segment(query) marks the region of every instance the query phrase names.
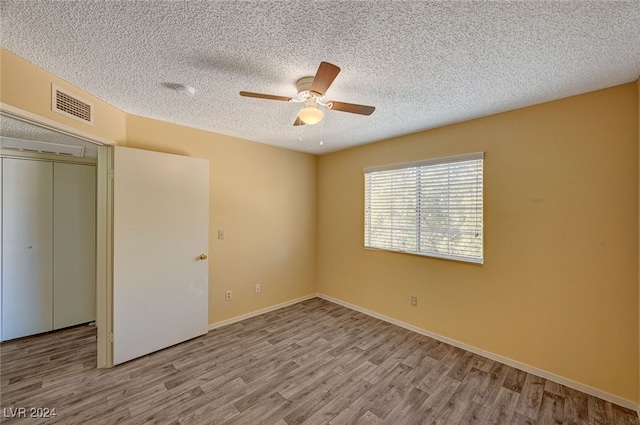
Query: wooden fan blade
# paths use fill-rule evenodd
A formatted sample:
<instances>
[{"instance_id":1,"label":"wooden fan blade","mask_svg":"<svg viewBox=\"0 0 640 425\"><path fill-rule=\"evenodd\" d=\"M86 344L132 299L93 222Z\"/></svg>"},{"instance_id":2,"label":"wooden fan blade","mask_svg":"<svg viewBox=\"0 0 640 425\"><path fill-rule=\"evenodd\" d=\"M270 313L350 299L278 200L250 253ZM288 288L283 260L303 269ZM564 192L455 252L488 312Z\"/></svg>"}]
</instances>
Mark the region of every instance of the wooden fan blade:
<instances>
[{"instance_id":1,"label":"wooden fan blade","mask_svg":"<svg viewBox=\"0 0 640 425\"><path fill-rule=\"evenodd\" d=\"M318 94L322 97L326 91L332 83L340 71L340 68L335 65L331 64L327 62L321 62L321 63L317 71L311 86L310 91Z\"/></svg>"},{"instance_id":2,"label":"wooden fan blade","mask_svg":"<svg viewBox=\"0 0 640 425\"><path fill-rule=\"evenodd\" d=\"M364 115L371 115L374 111L376 107L349 103L334 101L329 101L332 105L330 110L334 110Z\"/></svg>"},{"instance_id":3,"label":"wooden fan blade","mask_svg":"<svg viewBox=\"0 0 640 425\"><path fill-rule=\"evenodd\" d=\"M257 98L271 100L286 101L290 101L291 99L290 97L278 96L265 94L250 92L245 91L241 91L240 94L241 96Z\"/></svg>"},{"instance_id":4,"label":"wooden fan blade","mask_svg":"<svg viewBox=\"0 0 640 425\"><path fill-rule=\"evenodd\" d=\"M298 117L297 117L293 125L296 126L305 125L305 123Z\"/></svg>"}]
</instances>

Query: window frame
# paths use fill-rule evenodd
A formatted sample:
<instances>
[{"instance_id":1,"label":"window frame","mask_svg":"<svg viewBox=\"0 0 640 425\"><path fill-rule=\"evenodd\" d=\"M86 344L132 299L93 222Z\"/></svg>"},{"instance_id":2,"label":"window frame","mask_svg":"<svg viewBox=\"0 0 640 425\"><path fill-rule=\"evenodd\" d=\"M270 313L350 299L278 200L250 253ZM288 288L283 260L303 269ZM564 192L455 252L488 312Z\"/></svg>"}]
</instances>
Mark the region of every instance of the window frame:
<instances>
[{"instance_id":1,"label":"window frame","mask_svg":"<svg viewBox=\"0 0 640 425\"><path fill-rule=\"evenodd\" d=\"M377 250L459 261L476 264L484 264L484 151L427 159L416 161L391 164L363 168L364 178L364 248L368 250ZM470 178L475 178L476 189L469 191L470 196L476 196L472 208L476 210L473 231L479 239L479 255L466 255L452 254L451 245L452 227L448 227L452 218L451 209L446 209L446 220L449 222L445 231L441 233L446 235L447 247L446 253L422 248L421 238L426 234L422 222L422 216L425 210L422 200L426 196L424 188L428 188L428 184L423 184L423 173L431 167L430 171L434 171L435 166L460 163L478 160L475 174L469 171ZM415 217L415 227L407 226L405 229L415 241L415 249L404 249L373 244L371 230L373 225L371 218L371 190L369 177L376 173L405 170L410 173L415 169L416 185L413 204L415 208L404 209L409 212L414 209ZM447 200L451 200L452 190L449 186L446 192ZM390 232L396 231L398 228L392 227ZM402 178L402 174L398 173L398 178ZM458 187L469 187L462 184ZM389 245L394 243L391 238Z\"/></svg>"}]
</instances>

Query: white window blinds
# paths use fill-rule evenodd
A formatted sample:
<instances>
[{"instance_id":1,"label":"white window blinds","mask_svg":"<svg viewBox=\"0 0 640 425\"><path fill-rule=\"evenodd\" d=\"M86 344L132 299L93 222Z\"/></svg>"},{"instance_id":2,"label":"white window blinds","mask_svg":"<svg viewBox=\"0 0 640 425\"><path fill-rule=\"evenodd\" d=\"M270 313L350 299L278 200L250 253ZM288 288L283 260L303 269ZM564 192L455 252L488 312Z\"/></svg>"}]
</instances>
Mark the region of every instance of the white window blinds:
<instances>
[{"instance_id":1,"label":"white window blinds","mask_svg":"<svg viewBox=\"0 0 640 425\"><path fill-rule=\"evenodd\" d=\"M483 152L438 158L415 162L368 168L364 170L365 178L365 247L400 252L410 253L483 264Z\"/></svg>"}]
</instances>

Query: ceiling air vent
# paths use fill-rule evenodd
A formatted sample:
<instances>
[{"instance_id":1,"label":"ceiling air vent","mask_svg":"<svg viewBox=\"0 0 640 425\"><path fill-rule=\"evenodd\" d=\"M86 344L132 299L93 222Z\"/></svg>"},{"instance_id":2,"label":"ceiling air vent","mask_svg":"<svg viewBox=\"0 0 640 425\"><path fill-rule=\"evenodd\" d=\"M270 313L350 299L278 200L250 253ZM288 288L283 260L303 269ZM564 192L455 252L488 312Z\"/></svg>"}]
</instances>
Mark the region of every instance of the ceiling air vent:
<instances>
[{"instance_id":1,"label":"ceiling air vent","mask_svg":"<svg viewBox=\"0 0 640 425\"><path fill-rule=\"evenodd\" d=\"M52 109L53 111L82 122L86 124L93 125L93 104L66 90L65 90L58 86L52 84Z\"/></svg>"},{"instance_id":2,"label":"ceiling air vent","mask_svg":"<svg viewBox=\"0 0 640 425\"><path fill-rule=\"evenodd\" d=\"M69 145L45 142L12 138L0 137L0 148L18 150L24 152L38 153L62 155L80 157L84 157L84 147Z\"/></svg>"}]
</instances>

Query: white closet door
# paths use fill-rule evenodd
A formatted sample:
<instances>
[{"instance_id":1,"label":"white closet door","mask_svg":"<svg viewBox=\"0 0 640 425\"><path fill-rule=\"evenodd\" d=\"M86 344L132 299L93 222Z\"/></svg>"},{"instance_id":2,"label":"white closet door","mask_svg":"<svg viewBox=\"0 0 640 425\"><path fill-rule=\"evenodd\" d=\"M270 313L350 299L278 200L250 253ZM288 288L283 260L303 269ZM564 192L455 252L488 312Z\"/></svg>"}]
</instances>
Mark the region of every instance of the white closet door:
<instances>
[{"instance_id":1,"label":"white closet door","mask_svg":"<svg viewBox=\"0 0 640 425\"><path fill-rule=\"evenodd\" d=\"M2 246L2 338L5 340L52 330L52 251L53 247L52 230L52 163L48 162L3 158L2 183L2 223L3 229Z\"/></svg>"},{"instance_id":2,"label":"white closet door","mask_svg":"<svg viewBox=\"0 0 640 425\"><path fill-rule=\"evenodd\" d=\"M95 194L96 188L96 166L61 163L54 163L54 170L53 226L54 232L53 271L53 328L57 329L88 322L95 320L96 302L95 288L96 284L95 252L96 242L95 236L96 204Z\"/></svg>"},{"instance_id":3,"label":"white closet door","mask_svg":"<svg viewBox=\"0 0 640 425\"><path fill-rule=\"evenodd\" d=\"M121 147L114 147L113 206L113 348L114 364L118 364L206 333L208 329L208 271L207 260L198 257L208 252L208 190L209 176L207 160Z\"/></svg>"}]
</instances>

